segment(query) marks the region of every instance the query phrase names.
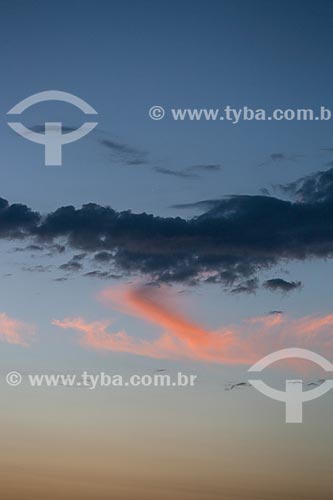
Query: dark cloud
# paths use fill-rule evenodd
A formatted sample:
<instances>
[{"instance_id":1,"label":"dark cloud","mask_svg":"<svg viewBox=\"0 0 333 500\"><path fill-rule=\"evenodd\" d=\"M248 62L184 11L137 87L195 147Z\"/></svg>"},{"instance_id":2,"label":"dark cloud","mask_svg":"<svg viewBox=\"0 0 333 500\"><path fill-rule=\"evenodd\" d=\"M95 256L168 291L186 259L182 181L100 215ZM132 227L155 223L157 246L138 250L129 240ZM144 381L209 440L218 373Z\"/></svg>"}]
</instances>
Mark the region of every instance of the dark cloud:
<instances>
[{"instance_id":1,"label":"dark cloud","mask_svg":"<svg viewBox=\"0 0 333 500\"><path fill-rule=\"evenodd\" d=\"M197 165L193 165L187 168L187 170L192 171L198 171L215 172L219 171L222 169L222 165L218 164L199 164Z\"/></svg>"},{"instance_id":2,"label":"dark cloud","mask_svg":"<svg viewBox=\"0 0 333 500\"><path fill-rule=\"evenodd\" d=\"M11 251L15 253L20 252L25 252L29 251L33 253L36 252L42 252L47 251L47 256L51 256L55 254L56 253L62 253L66 250L64 245L53 244L49 245L44 244L43 246L35 244L29 244L29 245L22 247L16 247L12 250Z\"/></svg>"},{"instance_id":3,"label":"dark cloud","mask_svg":"<svg viewBox=\"0 0 333 500\"><path fill-rule=\"evenodd\" d=\"M112 254L108 252L104 251L100 252L99 252L94 255L94 260L101 263L110 262L110 261L112 258Z\"/></svg>"},{"instance_id":4,"label":"dark cloud","mask_svg":"<svg viewBox=\"0 0 333 500\"><path fill-rule=\"evenodd\" d=\"M131 155L142 154L142 152L137 149L132 147L127 144L117 142L113 140L107 139L103 139L99 142L103 145L110 149L118 152L127 154Z\"/></svg>"},{"instance_id":5,"label":"dark cloud","mask_svg":"<svg viewBox=\"0 0 333 500\"><path fill-rule=\"evenodd\" d=\"M93 270L95 271L91 271L84 274L85 277L91 277L95 278L106 279L109 275L109 273L104 271L104 272L97 270Z\"/></svg>"},{"instance_id":6,"label":"dark cloud","mask_svg":"<svg viewBox=\"0 0 333 500\"><path fill-rule=\"evenodd\" d=\"M80 262L76 262L78 261L72 259L66 263L63 264L59 266L59 269L66 271L72 272L74 271L78 271L82 269L82 265Z\"/></svg>"},{"instance_id":7,"label":"dark cloud","mask_svg":"<svg viewBox=\"0 0 333 500\"><path fill-rule=\"evenodd\" d=\"M320 379L318 380L309 382L306 384L308 387L315 386L316 386L316 387L321 385L327 380L325 379Z\"/></svg>"},{"instance_id":8,"label":"dark cloud","mask_svg":"<svg viewBox=\"0 0 333 500\"><path fill-rule=\"evenodd\" d=\"M121 279L123 275L119 275L107 272L106 271L94 270L95 271L91 271L84 274L85 277L97 278L102 279Z\"/></svg>"},{"instance_id":9,"label":"dark cloud","mask_svg":"<svg viewBox=\"0 0 333 500\"><path fill-rule=\"evenodd\" d=\"M115 159L122 163L130 166L132 165L134 166L145 165L149 163L148 157L148 153L125 143L121 143L111 139L105 138L98 139L99 144L108 149L113 155ZM38 124L30 127L31 132L36 132L41 134L45 134L45 124ZM67 133L77 130L80 126L75 127L73 126L62 125L62 132ZM102 136L106 136L109 134L104 131L99 131ZM29 131L25 134L29 136Z\"/></svg>"},{"instance_id":10,"label":"dark cloud","mask_svg":"<svg viewBox=\"0 0 333 500\"><path fill-rule=\"evenodd\" d=\"M196 178L200 177L198 175L186 172L179 170L181 171L172 170L167 168L159 167L154 167L154 170L159 173L162 174L175 177L182 178Z\"/></svg>"},{"instance_id":11,"label":"dark cloud","mask_svg":"<svg viewBox=\"0 0 333 500\"><path fill-rule=\"evenodd\" d=\"M28 267L25 266L21 269L24 271L29 272L33 272L42 273L50 271L52 268L52 266L48 265L38 265L34 266Z\"/></svg>"},{"instance_id":12,"label":"dark cloud","mask_svg":"<svg viewBox=\"0 0 333 500\"><path fill-rule=\"evenodd\" d=\"M14 204L10 205L6 200L0 198L0 237L5 238L22 238L31 233L40 221L42 217L36 212L34 212L26 206L22 204Z\"/></svg>"},{"instance_id":13,"label":"dark cloud","mask_svg":"<svg viewBox=\"0 0 333 500\"><path fill-rule=\"evenodd\" d=\"M319 203L325 203L330 204L333 200L333 168L325 171L320 171L314 174L302 178L297 181L284 185L280 185L279 188L284 192L296 198L297 201L308 204Z\"/></svg>"},{"instance_id":14,"label":"dark cloud","mask_svg":"<svg viewBox=\"0 0 333 500\"><path fill-rule=\"evenodd\" d=\"M44 251L44 249L42 246L33 244L31 244L24 247L17 247L12 250L14 252L24 252L29 251L33 252L38 251Z\"/></svg>"},{"instance_id":15,"label":"dark cloud","mask_svg":"<svg viewBox=\"0 0 333 500\"><path fill-rule=\"evenodd\" d=\"M251 293L249 294L255 293L258 287L259 280L256 278L252 278L241 283L231 290L231 293Z\"/></svg>"},{"instance_id":16,"label":"dark cloud","mask_svg":"<svg viewBox=\"0 0 333 500\"><path fill-rule=\"evenodd\" d=\"M58 253L64 253L66 249L65 245L58 244L54 244L50 246L50 250L53 252Z\"/></svg>"},{"instance_id":17,"label":"dark cloud","mask_svg":"<svg viewBox=\"0 0 333 500\"><path fill-rule=\"evenodd\" d=\"M218 164L199 164L197 165L193 165L181 170L173 170L168 168L160 167L154 167L154 170L159 173L170 176L187 179L192 179L190 178L197 179L201 177L197 174L192 172L216 172L221 170L222 166Z\"/></svg>"},{"instance_id":18,"label":"dark cloud","mask_svg":"<svg viewBox=\"0 0 333 500\"><path fill-rule=\"evenodd\" d=\"M279 152L275 152L275 153L270 154L268 158L258 166L266 166L274 164L278 164L286 162L296 162L304 156L302 154L292 153Z\"/></svg>"},{"instance_id":19,"label":"dark cloud","mask_svg":"<svg viewBox=\"0 0 333 500\"><path fill-rule=\"evenodd\" d=\"M258 285L258 272L271 268L280 262L318 258L331 258L333 254L333 169L300 180L295 185L294 191L295 201L287 201L275 197L238 195L219 200L202 201L192 205L207 210L202 214L187 220L180 217L160 217L145 213L135 214L129 211L120 212L92 203L84 205L78 209L72 206L62 207L44 217L23 205L10 205L4 200L0 200L0 237L9 239L25 237L40 246L64 245L78 253L68 263L61 265L62 270L80 271L82 254L92 255L95 262L108 267L104 271L122 275L139 274L154 282L177 282L193 285L200 282L219 283L231 289L234 293L255 291ZM265 288L272 290L289 291L300 287L300 282L290 282L277 278L265 282Z\"/></svg>"},{"instance_id":20,"label":"dark cloud","mask_svg":"<svg viewBox=\"0 0 333 500\"><path fill-rule=\"evenodd\" d=\"M75 262L81 261L85 258L87 254L85 253L79 253L81 254L76 254L72 257L72 261L77 261Z\"/></svg>"},{"instance_id":21,"label":"dark cloud","mask_svg":"<svg viewBox=\"0 0 333 500\"><path fill-rule=\"evenodd\" d=\"M126 164L130 166L136 166L145 165L149 162L144 158L135 158L133 159L129 159L125 161Z\"/></svg>"},{"instance_id":22,"label":"dark cloud","mask_svg":"<svg viewBox=\"0 0 333 500\"><path fill-rule=\"evenodd\" d=\"M263 286L271 291L274 291L289 292L293 290L300 289L302 285L303 284L299 281L295 281L289 282L283 279L279 278L273 278L275 279L270 279L264 282Z\"/></svg>"},{"instance_id":23,"label":"dark cloud","mask_svg":"<svg viewBox=\"0 0 333 500\"><path fill-rule=\"evenodd\" d=\"M175 170L167 168L161 167L155 167L152 169L161 174L180 178L187 179L197 179L201 177L197 174L192 172L216 172L220 170L222 166L218 164L199 164L197 165L193 165L181 170Z\"/></svg>"},{"instance_id":24,"label":"dark cloud","mask_svg":"<svg viewBox=\"0 0 333 500\"><path fill-rule=\"evenodd\" d=\"M31 244L27 246L24 250L33 251L43 251L43 247L39 245L33 244Z\"/></svg>"},{"instance_id":25,"label":"dark cloud","mask_svg":"<svg viewBox=\"0 0 333 500\"><path fill-rule=\"evenodd\" d=\"M282 315L283 313L283 311L279 310L272 310L267 313L269 315Z\"/></svg>"},{"instance_id":26,"label":"dark cloud","mask_svg":"<svg viewBox=\"0 0 333 500\"><path fill-rule=\"evenodd\" d=\"M273 153L270 155L270 159L273 161L281 161L286 159L286 157L285 153Z\"/></svg>"},{"instance_id":27,"label":"dark cloud","mask_svg":"<svg viewBox=\"0 0 333 500\"><path fill-rule=\"evenodd\" d=\"M110 139L101 139L100 144L109 149L121 162L131 166L145 165L149 163L148 156L148 152L140 150L134 147L124 143L120 143Z\"/></svg>"},{"instance_id":28,"label":"dark cloud","mask_svg":"<svg viewBox=\"0 0 333 500\"><path fill-rule=\"evenodd\" d=\"M184 210L182 209L196 209L202 211L214 208L216 206L224 200L219 199L213 200L209 199L211 200L205 200L189 203L176 204L171 206L171 208Z\"/></svg>"}]
</instances>

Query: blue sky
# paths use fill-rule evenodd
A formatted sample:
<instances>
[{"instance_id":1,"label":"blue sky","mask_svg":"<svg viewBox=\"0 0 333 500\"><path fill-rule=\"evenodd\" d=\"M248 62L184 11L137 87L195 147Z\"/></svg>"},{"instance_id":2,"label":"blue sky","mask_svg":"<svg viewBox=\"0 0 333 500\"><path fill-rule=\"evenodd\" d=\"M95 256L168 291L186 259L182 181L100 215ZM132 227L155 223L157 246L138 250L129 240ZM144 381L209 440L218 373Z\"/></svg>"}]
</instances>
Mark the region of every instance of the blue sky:
<instances>
[{"instance_id":1,"label":"blue sky","mask_svg":"<svg viewBox=\"0 0 333 500\"><path fill-rule=\"evenodd\" d=\"M112 319L111 330L124 330L136 339L155 337L156 323L115 306L109 308L97 298L103 289L125 285L129 289L153 279L133 264L135 273L127 273L118 260L105 267L93 259L100 249L67 241L67 231L60 232L58 241L36 238L48 215L63 206L92 203L138 214L153 214L157 229L142 228L145 252L161 251L157 216L172 218L179 247L188 245L179 238L177 216L191 227L193 219L207 210L174 208L204 200L228 200L227 195L263 195L297 203L296 194L279 191L277 187L312 175L321 182L328 202L324 242L318 251L315 227L297 257L289 247L302 230L289 228L286 240L267 267L260 260L267 236L244 253L259 259L260 265L250 277L241 271L241 281L253 277L259 279L256 293L235 294L225 283L195 285L186 279L165 285L186 318L210 332L229 325L240 325L245 318L265 317L269 311L279 310L291 318L325 317L331 313L330 211L329 182L317 172L332 169L332 122L243 122L173 121L171 108L223 108L227 106L271 109L333 107L332 32L333 3L326 1L168 1L66 1L50 2L1 0L0 41L1 83L0 106L0 196L11 204L20 203L41 214L41 221L23 238L1 237L1 311L7 316L36 326L36 337L29 348L1 342L1 373L11 370L79 372L83 370L150 373L162 367L173 373L179 369L198 374L199 385L189 392L133 391L114 394L55 391L0 387L6 404L0 421L6 430L5 449L0 461L9 471L2 493L11 500L22 498L17 471L27 467L22 484L31 491L31 499L59 493L65 498L108 498L113 494L121 498L190 499L240 498L239 483L244 485L246 499L280 497L305 500L320 491L322 500L329 498L331 441L324 433L330 431L331 402L328 396L310 406L302 429L285 430L282 406L246 389L225 394L224 384L245 378L247 365L210 363L199 357L154 358L90 348L75 330L63 330L51 324L52 320L81 317L88 323ZM44 166L44 147L23 139L8 127L6 112L22 99L45 90L61 90L81 97L98 111L98 126L86 138L63 147L63 166ZM65 126L77 128L85 120L81 112L67 104L55 102L37 104L22 115L22 122L31 129L48 121L61 121ZM273 292L261 285L271 278L302 284L289 293ZM164 120L152 121L147 111L156 104L168 110ZM117 273L121 279L98 279L83 275L94 270ZM61 267L83 252L76 271ZM208 223L218 218L224 204L211 207ZM217 169L190 170L196 165L219 165ZM315 207L316 188L305 206ZM62 253L54 250L53 243L66 245ZM280 474L286 475L284 490L279 484ZM30 244L40 245L42 249L23 250ZM197 176L180 176L181 172L195 172ZM262 223L252 219L253 231ZM133 221L133 235L141 222ZM234 254L246 248L235 245ZM195 239L190 257L197 251ZM317 464L310 480L312 462ZM294 477L287 469L293 463Z\"/></svg>"},{"instance_id":2,"label":"blue sky","mask_svg":"<svg viewBox=\"0 0 333 500\"><path fill-rule=\"evenodd\" d=\"M292 180L320 168L326 159L320 155L320 149L331 146L330 128L326 124L292 123L242 123L238 125L210 123L175 123L169 119L153 123L146 113L151 105L159 104L167 107L221 107L228 104L235 107L246 105L254 108L295 107L331 105L332 72L330 62L329 3L294 2L287 9L272 2L210 2L210 7L203 10L200 3L186 2L172 6L158 2L98 2L98 8L91 3L71 2L70 6L61 2L53 5L30 1L26 3L4 3L1 31L2 88L1 105L4 115L12 105L31 94L53 88L74 93L93 105L99 113L100 130L86 140L66 148L65 155L67 161L63 169L42 169L42 148L21 141L2 120L1 149L4 159L3 196L15 201L26 202L43 211L68 203L79 204L91 200L121 209L166 213L170 204L233 193L254 193L272 183ZM207 176L204 182L175 182L148 169L116 169L107 153L95 143L103 129L111 138L148 152L151 163L175 169L198 163L222 163L225 167L219 176ZM259 170L255 168L274 152L292 152L306 155L302 162ZM57 104L52 117L80 123L81 115L69 106ZM26 112L25 123L30 124L43 119L48 108L40 105ZM26 173L25 182L17 184L22 172Z\"/></svg>"}]
</instances>

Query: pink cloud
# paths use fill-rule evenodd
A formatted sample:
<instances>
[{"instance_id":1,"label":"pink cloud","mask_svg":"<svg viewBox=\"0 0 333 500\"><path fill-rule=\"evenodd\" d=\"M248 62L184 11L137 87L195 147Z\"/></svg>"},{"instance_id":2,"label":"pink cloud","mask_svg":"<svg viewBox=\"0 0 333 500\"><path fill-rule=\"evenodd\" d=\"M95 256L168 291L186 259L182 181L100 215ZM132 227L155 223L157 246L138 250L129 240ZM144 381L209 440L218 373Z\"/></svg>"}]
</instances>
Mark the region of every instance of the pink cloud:
<instances>
[{"instance_id":1,"label":"pink cloud","mask_svg":"<svg viewBox=\"0 0 333 500\"><path fill-rule=\"evenodd\" d=\"M11 344L15 344L23 346L28 346L32 338L35 334L35 327L29 324L13 318L11 318L4 313L0 313L0 340Z\"/></svg>"},{"instance_id":2,"label":"pink cloud","mask_svg":"<svg viewBox=\"0 0 333 500\"><path fill-rule=\"evenodd\" d=\"M129 315L134 316L154 325L158 328L157 338L151 340L137 339L123 331L109 332L110 322L87 322L82 318L60 320L54 320L53 324L66 329L73 329L81 335L80 341L86 346L97 349L128 353L156 358L175 359L189 359L205 362L229 364L251 364L272 351L288 347L298 347L307 348L331 357L333 353L333 315L311 316L295 319L281 314L249 318L236 325L224 325L216 330L210 330L198 324L179 311L165 289L138 286L129 288L123 287L109 288L101 292L98 298L108 305Z\"/></svg>"}]
</instances>

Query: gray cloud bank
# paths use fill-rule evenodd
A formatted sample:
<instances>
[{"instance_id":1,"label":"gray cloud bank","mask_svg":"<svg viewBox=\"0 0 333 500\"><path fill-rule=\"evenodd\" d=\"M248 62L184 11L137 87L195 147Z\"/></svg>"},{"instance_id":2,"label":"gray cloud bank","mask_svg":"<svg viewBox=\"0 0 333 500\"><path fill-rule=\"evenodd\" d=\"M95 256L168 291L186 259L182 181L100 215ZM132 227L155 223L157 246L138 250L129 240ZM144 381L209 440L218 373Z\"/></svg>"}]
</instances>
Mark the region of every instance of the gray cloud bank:
<instances>
[{"instance_id":1,"label":"gray cloud bank","mask_svg":"<svg viewBox=\"0 0 333 500\"><path fill-rule=\"evenodd\" d=\"M80 208L69 206L62 207L44 216L22 204L11 204L0 198L0 239L33 239L33 244L41 246L62 242L71 249L92 255L96 261L119 273L144 275L158 282L178 282L193 284L200 282L219 283L236 291L253 291L257 285L257 276L260 271L269 269L281 261L316 258L330 258L333 254L333 169L323 172L319 172L285 187L294 197L294 201L287 201L275 197L238 195L219 200L207 201L201 204L206 210L203 214L188 220L178 217L159 217L145 213L135 214L130 211L119 212L111 208L92 203L85 204ZM287 282L279 278L265 281L265 288L284 291L299 288L300 282ZM71 262L71 270L81 269L80 263L77 259Z\"/></svg>"}]
</instances>

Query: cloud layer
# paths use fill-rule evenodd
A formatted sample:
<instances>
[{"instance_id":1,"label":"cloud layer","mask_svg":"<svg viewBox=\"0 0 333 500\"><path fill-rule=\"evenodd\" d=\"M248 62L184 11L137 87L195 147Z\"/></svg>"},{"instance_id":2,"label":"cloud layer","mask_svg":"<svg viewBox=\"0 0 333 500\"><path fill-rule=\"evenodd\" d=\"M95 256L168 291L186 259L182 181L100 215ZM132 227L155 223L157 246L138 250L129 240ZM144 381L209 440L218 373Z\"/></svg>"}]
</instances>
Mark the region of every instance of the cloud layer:
<instances>
[{"instance_id":1,"label":"cloud layer","mask_svg":"<svg viewBox=\"0 0 333 500\"><path fill-rule=\"evenodd\" d=\"M295 197L295 201L288 201L268 196L256 196L238 195L219 200L199 202L200 207L208 207L202 215L188 219L177 217L164 218L145 213L135 214L129 211L117 212L111 208L89 203L78 209L72 206L61 207L45 217L22 204L11 204L0 198L0 238L33 238L38 245L51 245L61 241L71 248L95 257L95 261L106 266L109 273L144 275L157 282L179 282L194 284L199 282L220 283L236 291L254 291L258 285L257 277L261 270L270 268L281 261L332 257L333 250L333 169L300 180L283 188ZM290 290L299 287L299 282L290 282L292 287L284 286L280 277L266 282L266 288ZM78 260L70 263L71 270L79 271L81 267Z\"/></svg>"}]
</instances>

